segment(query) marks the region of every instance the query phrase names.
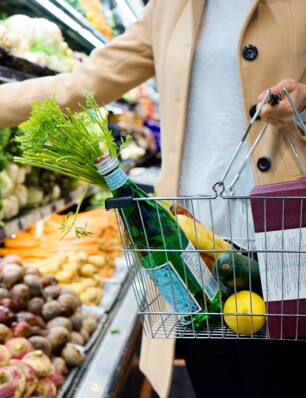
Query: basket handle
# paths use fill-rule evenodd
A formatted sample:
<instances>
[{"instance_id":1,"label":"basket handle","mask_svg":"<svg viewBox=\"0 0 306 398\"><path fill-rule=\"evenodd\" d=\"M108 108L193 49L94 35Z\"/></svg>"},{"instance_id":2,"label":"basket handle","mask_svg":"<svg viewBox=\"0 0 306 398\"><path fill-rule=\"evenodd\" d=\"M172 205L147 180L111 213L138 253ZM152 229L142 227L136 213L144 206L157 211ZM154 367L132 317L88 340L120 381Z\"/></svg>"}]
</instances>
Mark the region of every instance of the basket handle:
<instances>
[{"instance_id":1,"label":"basket handle","mask_svg":"<svg viewBox=\"0 0 306 398\"><path fill-rule=\"evenodd\" d=\"M260 103L247 128L231 159L229 164L220 180L219 180L212 185L212 188L216 195L222 197L227 188L231 197L233 194L233 187L237 181L240 175L248 160L260 139L266 130L268 123L265 123L262 129L258 135L252 146L248 152L242 165L236 174L233 180L229 186L225 187L224 182L236 159L248 134L261 110L266 101L268 100L269 104L273 105L277 104L281 99L282 101L284 95L286 95L288 99L303 132L306 137L306 130L305 126L293 101L287 89L284 86L282 93L272 94L270 88L266 93L263 99ZM287 133L285 129L281 128L282 133L283 133L301 168L305 176L306 174L306 170Z\"/></svg>"}]
</instances>

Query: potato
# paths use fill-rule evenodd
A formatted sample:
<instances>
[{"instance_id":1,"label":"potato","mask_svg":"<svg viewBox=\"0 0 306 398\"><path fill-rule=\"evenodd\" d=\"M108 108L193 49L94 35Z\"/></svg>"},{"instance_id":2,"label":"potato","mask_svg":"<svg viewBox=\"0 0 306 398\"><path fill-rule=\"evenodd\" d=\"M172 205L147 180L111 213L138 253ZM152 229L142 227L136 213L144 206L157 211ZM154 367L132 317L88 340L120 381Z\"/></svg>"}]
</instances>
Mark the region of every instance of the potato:
<instances>
[{"instance_id":1,"label":"potato","mask_svg":"<svg viewBox=\"0 0 306 398\"><path fill-rule=\"evenodd\" d=\"M63 293L58 297L57 301L60 306L62 315L66 316L70 316L75 313L75 311L77 308L79 303L78 302L77 298L73 295L69 293Z\"/></svg>"},{"instance_id":2,"label":"potato","mask_svg":"<svg viewBox=\"0 0 306 398\"><path fill-rule=\"evenodd\" d=\"M77 257L82 261L80 262L85 263L87 261L88 257L88 255L86 251L80 251L78 252L77 253Z\"/></svg>"},{"instance_id":3,"label":"potato","mask_svg":"<svg viewBox=\"0 0 306 398\"><path fill-rule=\"evenodd\" d=\"M105 264L105 257L102 255L92 255L88 257L88 263L92 264L93 265L98 268L100 268L104 266Z\"/></svg>"},{"instance_id":4,"label":"potato","mask_svg":"<svg viewBox=\"0 0 306 398\"><path fill-rule=\"evenodd\" d=\"M73 345L69 344L67 344L65 348L62 350L61 355L61 356L65 361L68 367L73 367L81 365L84 360L84 357L80 353Z\"/></svg>"},{"instance_id":5,"label":"potato","mask_svg":"<svg viewBox=\"0 0 306 398\"><path fill-rule=\"evenodd\" d=\"M80 271L82 276L88 277L92 277L96 271L96 269L94 265L86 263L86 264L82 266L81 271Z\"/></svg>"},{"instance_id":6,"label":"potato","mask_svg":"<svg viewBox=\"0 0 306 398\"><path fill-rule=\"evenodd\" d=\"M56 278L59 283L68 283L72 281L74 276L70 271L65 269L65 270L57 272L55 275Z\"/></svg>"},{"instance_id":7,"label":"potato","mask_svg":"<svg viewBox=\"0 0 306 398\"><path fill-rule=\"evenodd\" d=\"M70 335L67 329L61 326L57 326L49 329L49 334L48 332L47 338L51 344L53 353L54 352L59 352L66 344L69 341Z\"/></svg>"},{"instance_id":8,"label":"potato","mask_svg":"<svg viewBox=\"0 0 306 398\"><path fill-rule=\"evenodd\" d=\"M42 313L43 317L47 320L50 320L60 315L61 313L61 307L59 303L55 300L53 300L53 301L45 303L42 308Z\"/></svg>"},{"instance_id":9,"label":"potato","mask_svg":"<svg viewBox=\"0 0 306 398\"><path fill-rule=\"evenodd\" d=\"M46 327L48 328L46 329L51 329L52 327L61 326L67 329L69 332L72 331L72 323L70 319L65 317L55 317L47 323Z\"/></svg>"}]
</instances>

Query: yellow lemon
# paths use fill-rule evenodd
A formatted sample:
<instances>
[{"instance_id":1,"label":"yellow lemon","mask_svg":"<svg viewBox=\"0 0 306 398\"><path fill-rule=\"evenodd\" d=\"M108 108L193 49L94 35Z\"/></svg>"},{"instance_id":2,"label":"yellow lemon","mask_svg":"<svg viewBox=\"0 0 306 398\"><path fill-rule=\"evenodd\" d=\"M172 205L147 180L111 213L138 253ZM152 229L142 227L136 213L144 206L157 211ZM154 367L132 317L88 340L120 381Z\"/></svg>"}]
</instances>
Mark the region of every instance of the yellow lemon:
<instances>
[{"instance_id":1,"label":"yellow lemon","mask_svg":"<svg viewBox=\"0 0 306 398\"><path fill-rule=\"evenodd\" d=\"M239 334L250 335L257 332L264 326L266 319L264 315L252 315L248 316L245 314L265 314L265 305L263 299L257 294L253 292L247 291L241 291L237 293L230 296L225 303L224 308L224 313L239 314L244 314L242 315L224 315L224 319L229 328L235 332L239 331L238 332Z\"/></svg>"}]
</instances>

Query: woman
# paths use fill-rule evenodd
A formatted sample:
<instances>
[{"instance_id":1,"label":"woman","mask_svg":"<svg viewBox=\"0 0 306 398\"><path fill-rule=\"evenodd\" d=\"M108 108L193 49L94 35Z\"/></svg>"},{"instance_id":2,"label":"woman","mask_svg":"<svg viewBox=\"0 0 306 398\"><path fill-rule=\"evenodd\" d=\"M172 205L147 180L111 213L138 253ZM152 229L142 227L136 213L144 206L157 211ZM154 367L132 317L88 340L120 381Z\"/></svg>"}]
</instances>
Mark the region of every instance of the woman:
<instances>
[{"instance_id":1,"label":"woman","mask_svg":"<svg viewBox=\"0 0 306 398\"><path fill-rule=\"evenodd\" d=\"M28 118L31 103L56 94L56 100L62 106L67 106L77 111L79 102L84 102L84 94L88 92L95 96L98 103L107 103L120 97L126 92L154 75L157 79L160 98L162 160L162 173L155 186L159 195L176 195L183 192L180 188L182 171L186 172L184 180L193 179L193 163L185 164L184 141L186 123L192 122L187 116L192 68L198 37L205 27L207 13L211 11L214 3L221 8L230 2L238 8L244 4L236 1L196 0L151 0L145 9L142 17L127 29L125 33L101 49L94 50L88 63L76 67L72 73L4 85L0 87L0 126L13 126ZM306 62L305 27L305 0L249 0L241 22L237 41L232 48L222 47L224 60L235 51L234 60L238 70L237 80L241 87L241 108L237 111L245 117L236 130L243 133L242 123L248 124L255 109L261 92L272 86L272 92L282 91L283 83L276 83L288 78L285 84L301 112L305 107ZM258 185L297 179L302 173L278 127L270 125L251 156L254 178ZM155 340L144 338L140 366L161 397L166 397L170 388L175 341ZM306 139L292 121L292 113L286 98L275 106L265 105L262 111L262 119L255 122L248 138L249 146L253 143L266 120L273 123L286 123L286 128L304 164L306 164ZM231 92L224 96L223 91L212 93L219 99L216 111L220 110L221 119L224 101L231 101ZM220 137L219 143L225 133L226 119L224 119L223 130L203 132L202 140L204 144L208 134ZM233 141L230 149L220 152L220 158L230 158L237 142ZM202 162L213 154L204 146ZM271 160L262 168L263 157ZM219 65L223 63L222 57L218 60ZM208 120L202 120L203 127Z\"/></svg>"}]
</instances>

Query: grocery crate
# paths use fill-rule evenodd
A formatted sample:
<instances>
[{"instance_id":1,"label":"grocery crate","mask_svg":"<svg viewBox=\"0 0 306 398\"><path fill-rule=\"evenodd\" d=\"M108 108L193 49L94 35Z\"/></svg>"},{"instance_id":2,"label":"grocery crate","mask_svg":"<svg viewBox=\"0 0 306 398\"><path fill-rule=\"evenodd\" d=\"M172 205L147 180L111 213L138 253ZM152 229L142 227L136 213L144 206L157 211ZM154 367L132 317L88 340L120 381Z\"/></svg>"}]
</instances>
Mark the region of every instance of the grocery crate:
<instances>
[{"instance_id":1,"label":"grocery crate","mask_svg":"<svg viewBox=\"0 0 306 398\"><path fill-rule=\"evenodd\" d=\"M156 214L155 221L160 231L162 248L149 244L141 203L149 198L121 198L119 206L117 200L108 199L107 207L135 207L138 214L147 244L140 247L135 243L125 220L120 217L117 209L117 217L124 253L127 261L131 283L135 294L145 334L152 338L274 339L285 339L306 340L306 180L253 188L250 196L233 196L233 188L246 162L266 128L266 123L248 154L243 165L229 186L225 186L225 179L266 99L273 101L281 100L283 95L287 96L306 136L306 130L286 88L276 98L268 91L252 119L222 178L213 185L213 194L194 197L150 197L150 202L155 204ZM171 210L178 232L178 238L175 244L167 245L168 236L161 219L165 201ZM283 131L306 177L306 171L285 130ZM166 260L162 267L154 268L153 259L163 255ZM192 243L184 246L180 237L181 229ZM181 260L184 268L176 268L172 259L174 255ZM184 229L182 217L188 218L189 228ZM204 238L208 239L208 247L202 244ZM190 269L194 279L189 279ZM147 258L145 268L143 258ZM203 229L202 224L209 230Z\"/></svg>"}]
</instances>

